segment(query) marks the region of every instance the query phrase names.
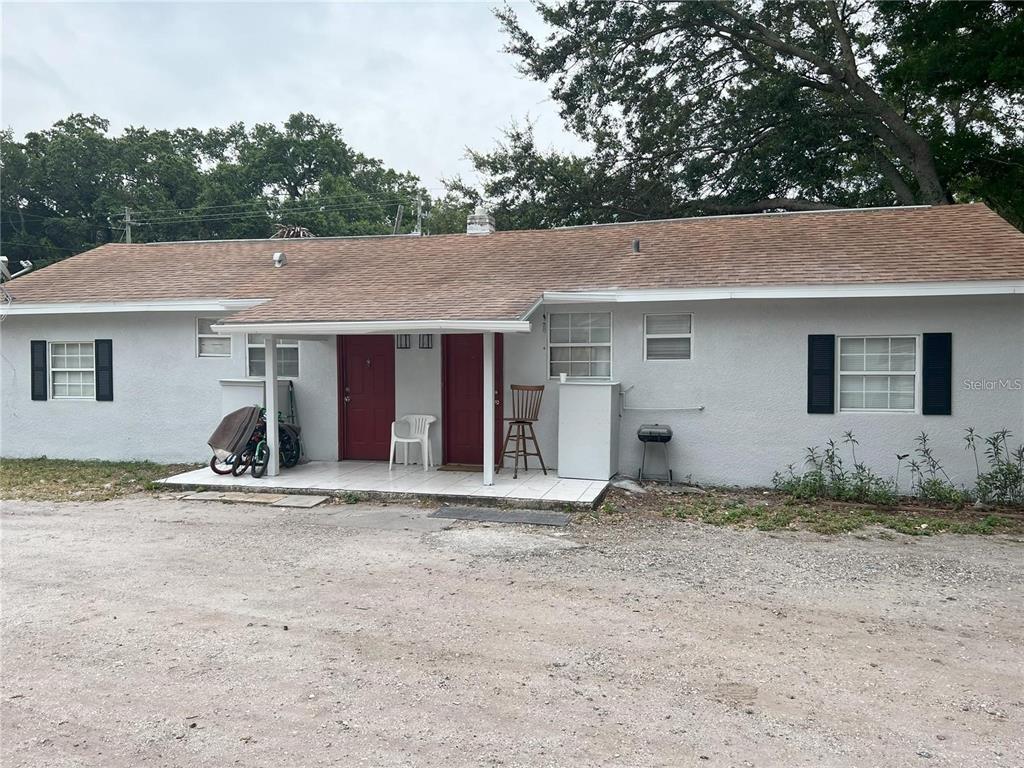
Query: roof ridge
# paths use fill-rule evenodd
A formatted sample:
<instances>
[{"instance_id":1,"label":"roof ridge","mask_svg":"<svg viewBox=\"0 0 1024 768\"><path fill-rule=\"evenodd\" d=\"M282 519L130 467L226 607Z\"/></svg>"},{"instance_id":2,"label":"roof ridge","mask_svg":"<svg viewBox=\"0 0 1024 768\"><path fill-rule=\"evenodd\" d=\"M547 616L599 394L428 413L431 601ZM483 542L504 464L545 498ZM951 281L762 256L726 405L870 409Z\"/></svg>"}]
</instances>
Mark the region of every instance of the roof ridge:
<instances>
[{"instance_id":1,"label":"roof ridge","mask_svg":"<svg viewBox=\"0 0 1024 768\"><path fill-rule=\"evenodd\" d=\"M602 222L541 228L497 230L487 235L474 234L470 235L464 232L423 235L414 233L328 236L316 236L309 238L294 238L299 242L388 239L455 238L465 237L480 238L516 234L622 226L637 226L649 224L684 223L726 219L775 217L853 213L872 213L919 210L938 208L957 208L979 206L985 207L983 203L956 203L942 206L924 204L920 205L872 206L849 208L835 208L799 211L779 211L731 214L715 214L700 216L685 216L614 222ZM160 241L132 244L144 246L158 246L215 243L254 243L289 242L288 238L269 238L242 238ZM123 243L108 243L107 245L128 245Z\"/></svg>"}]
</instances>

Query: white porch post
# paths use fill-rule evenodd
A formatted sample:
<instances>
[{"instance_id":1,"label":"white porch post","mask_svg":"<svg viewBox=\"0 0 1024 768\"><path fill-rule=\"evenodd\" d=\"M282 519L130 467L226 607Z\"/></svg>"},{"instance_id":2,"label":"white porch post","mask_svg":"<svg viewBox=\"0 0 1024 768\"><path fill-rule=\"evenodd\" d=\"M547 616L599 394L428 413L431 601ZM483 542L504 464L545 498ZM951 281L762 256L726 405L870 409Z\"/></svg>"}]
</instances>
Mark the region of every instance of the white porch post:
<instances>
[{"instance_id":1,"label":"white porch post","mask_svg":"<svg viewBox=\"0 0 1024 768\"><path fill-rule=\"evenodd\" d=\"M265 335L265 396L266 418L266 436L269 452L266 476L279 476L279 433L277 415L279 406L277 394L278 390L276 337L272 335Z\"/></svg>"},{"instance_id":2,"label":"white porch post","mask_svg":"<svg viewBox=\"0 0 1024 768\"><path fill-rule=\"evenodd\" d=\"M495 408L494 332L485 332L483 338L483 485L494 485Z\"/></svg>"}]
</instances>

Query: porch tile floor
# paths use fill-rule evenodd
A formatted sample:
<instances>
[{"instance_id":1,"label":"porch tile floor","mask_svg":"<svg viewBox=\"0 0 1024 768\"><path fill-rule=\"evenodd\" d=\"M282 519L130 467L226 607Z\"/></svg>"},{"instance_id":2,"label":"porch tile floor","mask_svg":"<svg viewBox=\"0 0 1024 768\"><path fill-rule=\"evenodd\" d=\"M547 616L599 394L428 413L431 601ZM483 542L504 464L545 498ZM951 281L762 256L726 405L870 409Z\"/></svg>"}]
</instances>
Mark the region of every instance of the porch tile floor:
<instances>
[{"instance_id":1,"label":"porch tile floor","mask_svg":"<svg viewBox=\"0 0 1024 768\"><path fill-rule=\"evenodd\" d=\"M219 476L206 467L163 479L160 483L169 486L201 486L242 490L286 490L290 492L325 492L354 491L432 496L503 499L509 501L583 504L590 505L596 501L607 486L607 482L561 478L551 469L546 476L539 470L520 471L518 479L513 479L511 469L507 468L496 474L494 486L484 486L480 472L442 471L432 468L425 472L420 465L396 465L389 471L386 462L355 461L325 462L316 461L283 470L278 477L257 479L247 474L241 477Z\"/></svg>"}]
</instances>

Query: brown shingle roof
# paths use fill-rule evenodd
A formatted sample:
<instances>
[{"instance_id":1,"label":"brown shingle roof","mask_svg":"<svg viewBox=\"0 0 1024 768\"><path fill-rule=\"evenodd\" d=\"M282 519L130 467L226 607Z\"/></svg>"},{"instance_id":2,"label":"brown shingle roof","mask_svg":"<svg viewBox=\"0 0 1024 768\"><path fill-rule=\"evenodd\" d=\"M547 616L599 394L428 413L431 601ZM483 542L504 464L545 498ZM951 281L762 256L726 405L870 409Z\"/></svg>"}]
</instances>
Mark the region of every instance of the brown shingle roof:
<instances>
[{"instance_id":1,"label":"brown shingle roof","mask_svg":"<svg viewBox=\"0 0 1024 768\"><path fill-rule=\"evenodd\" d=\"M695 288L1024 279L1024 235L982 204L703 218L473 235L190 242L102 246L17 279L8 286L16 302L96 302L199 298L270 298L267 302L234 316L243 321L345 321L415 319L516 319L546 291L622 288ZM278 249L286 254L287 266L275 269L270 256ZM641 239L641 253L630 252L633 238Z\"/></svg>"}]
</instances>

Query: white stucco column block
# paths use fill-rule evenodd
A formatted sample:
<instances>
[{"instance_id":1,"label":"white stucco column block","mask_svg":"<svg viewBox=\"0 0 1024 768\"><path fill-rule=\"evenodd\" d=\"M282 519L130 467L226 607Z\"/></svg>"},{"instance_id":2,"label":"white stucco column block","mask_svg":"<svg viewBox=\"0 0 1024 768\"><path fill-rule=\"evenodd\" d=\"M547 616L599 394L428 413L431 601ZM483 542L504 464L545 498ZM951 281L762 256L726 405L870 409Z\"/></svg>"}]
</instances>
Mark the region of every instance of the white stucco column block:
<instances>
[{"instance_id":1,"label":"white stucco column block","mask_svg":"<svg viewBox=\"0 0 1024 768\"><path fill-rule=\"evenodd\" d=\"M494 333L483 333L483 485L494 485L495 403Z\"/></svg>"},{"instance_id":2,"label":"white stucco column block","mask_svg":"<svg viewBox=\"0 0 1024 768\"><path fill-rule=\"evenodd\" d=\"M268 335L265 338L265 393L266 415L266 436L269 452L269 457L266 475L271 477L279 475L279 433L277 415L280 405L278 401L277 355L276 336Z\"/></svg>"}]
</instances>

